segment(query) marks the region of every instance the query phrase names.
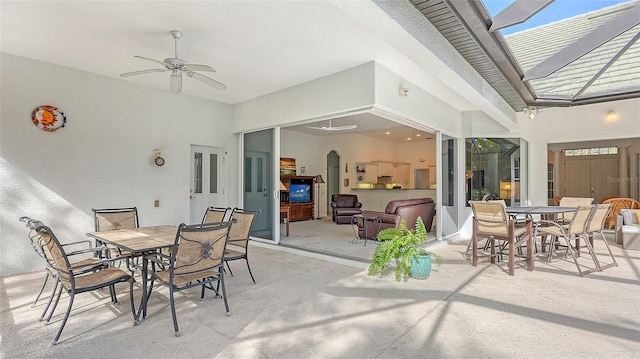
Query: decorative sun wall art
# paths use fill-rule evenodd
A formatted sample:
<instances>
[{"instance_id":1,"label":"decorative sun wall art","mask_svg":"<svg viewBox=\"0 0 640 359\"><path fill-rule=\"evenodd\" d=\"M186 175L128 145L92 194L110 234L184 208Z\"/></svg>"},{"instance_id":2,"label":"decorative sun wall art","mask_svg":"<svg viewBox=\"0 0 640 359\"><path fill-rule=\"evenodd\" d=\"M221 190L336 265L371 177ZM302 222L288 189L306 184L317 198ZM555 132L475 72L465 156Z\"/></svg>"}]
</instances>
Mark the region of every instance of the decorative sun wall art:
<instances>
[{"instance_id":1,"label":"decorative sun wall art","mask_svg":"<svg viewBox=\"0 0 640 359\"><path fill-rule=\"evenodd\" d=\"M55 132L65 127L66 123L66 116L57 108L53 106L44 105L46 106L40 106L34 109L32 113L32 121L34 125L44 131L51 132Z\"/></svg>"}]
</instances>

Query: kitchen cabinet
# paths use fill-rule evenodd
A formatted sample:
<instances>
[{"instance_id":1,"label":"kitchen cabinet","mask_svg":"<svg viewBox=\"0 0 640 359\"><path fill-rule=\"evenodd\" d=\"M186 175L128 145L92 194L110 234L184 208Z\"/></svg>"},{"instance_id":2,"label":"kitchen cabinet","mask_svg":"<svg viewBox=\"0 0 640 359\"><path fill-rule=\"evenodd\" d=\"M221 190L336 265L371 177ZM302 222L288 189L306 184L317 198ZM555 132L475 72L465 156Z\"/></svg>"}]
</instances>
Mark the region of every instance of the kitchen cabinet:
<instances>
[{"instance_id":1,"label":"kitchen cabinet","mask_svg":"<svg viewBox=\"0 0 640 359\"><path fill-rule=\"evenodd\" d=\"M390 162L379 161L377 162L373 162L377 164L377 170L378 168L377 175L378 177L383 176L388 176L395 177L396 173L396 170L394 166L394 163Z\"/></svg>"},{"instance_id":2,"label":"kitchen cabinet","mask_svg":"<svg viewBox=\"0 0 640 359\"><path fill-rule=\"evenodd\" d=\"M395 164L396 170L396 175L393 179L393 181L399 184L403 188L409 188L410 184L410 164L406 163L397 163Z\"/></svg>"},{"instance_id":3,"label":"kitchen cabinet","mask_svg":"<svg viewBox=\"0 0 640 359\"><path fill-rule=\"evenodd\" d=\"M378 165L374 163L356 163L356 181L360 183L361 182L376 183L378 174Z\"/></svg>"}]
</instances>

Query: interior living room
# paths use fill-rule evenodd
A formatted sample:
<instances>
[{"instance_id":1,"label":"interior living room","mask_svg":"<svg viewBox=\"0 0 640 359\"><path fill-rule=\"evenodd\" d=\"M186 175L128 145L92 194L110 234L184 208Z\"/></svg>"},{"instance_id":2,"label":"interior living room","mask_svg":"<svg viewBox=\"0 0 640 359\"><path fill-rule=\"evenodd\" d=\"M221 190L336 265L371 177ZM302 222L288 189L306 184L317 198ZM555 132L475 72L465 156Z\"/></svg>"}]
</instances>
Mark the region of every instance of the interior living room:
<instances>
[{"instance_id":1,"label":"interior living room","mask_svg":"<svg viewBox=\"0 0 640 359\"><path fill-rule=\"evenodd\" d=\"M331 204L333 195L343 194L356 196L361 205L361 210L383 212L388 203L394 200L417 198L436 198L436 147L434 134L394 122L381 117L366 113L286 127L281 130L281 142L280 157L289 160L284 166L281 161L281 180L286 187L280 194L287 196L290 192L291 176L321 176L325 183L317 183L309 177L312 194L301 204L292 202L286 196L280 205L290 207L291 229L287 235L280 237L280 244L340 256L346 256L365 261L370 259L374 245L364 249L352 244L358 237L349 215L345 221L335 221ZM310 210L303 214L295 207L307 206ZM429 238L435 240L435 226ZM314 148L302 152L301 148Z\"/></svg>"}]
</instances>

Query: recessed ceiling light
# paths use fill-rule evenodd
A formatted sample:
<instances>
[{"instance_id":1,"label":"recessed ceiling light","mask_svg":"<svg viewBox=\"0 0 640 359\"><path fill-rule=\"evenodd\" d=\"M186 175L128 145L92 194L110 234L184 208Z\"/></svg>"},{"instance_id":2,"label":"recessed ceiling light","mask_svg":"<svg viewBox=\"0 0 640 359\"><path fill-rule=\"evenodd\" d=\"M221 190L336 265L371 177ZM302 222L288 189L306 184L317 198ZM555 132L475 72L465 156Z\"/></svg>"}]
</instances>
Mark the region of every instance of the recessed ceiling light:
<instances>
[{"instance_id":1,"label":"recessed ceiling light","mask_svg":"<svg viewBox=\"0 0 640 359\"><path fill-rule=\"evenodd\" d=\"M416 137L420 137L421 136L418 132L418 134L416 134Z\"/></svg>"},{"instance_id":2,"label":"recessed ceiling light","mask_svg":"<svg viewBox=\"0 0 640 359\"><path fill-rule=\"evenodd\" d=\"M411 140L410 136L409 138L408 136L407 140Z\"/></svg>"},{"instance_id":3,"label":"recessed ceiling light","mask_svg":"<svg viewBox=\"0 0 640 359\"><path fill-rule=\"evenodd\" d=\"M386 131L385 134L388 135L391 133L388 131Z\"/></svg>"}]
</instances>

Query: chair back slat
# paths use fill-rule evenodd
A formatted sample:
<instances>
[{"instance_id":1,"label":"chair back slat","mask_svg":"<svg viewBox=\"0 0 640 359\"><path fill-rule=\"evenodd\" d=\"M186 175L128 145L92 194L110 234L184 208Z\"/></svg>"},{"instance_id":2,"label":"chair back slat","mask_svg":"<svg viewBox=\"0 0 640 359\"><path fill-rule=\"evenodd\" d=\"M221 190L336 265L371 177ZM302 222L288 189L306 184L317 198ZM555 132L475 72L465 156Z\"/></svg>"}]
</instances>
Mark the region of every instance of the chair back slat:
<instances>
[{"instance_id":1,"label":"chair back slat","mask_svg":"<svg viewBox=\"0 0 640 359\"><path fill-rule=\"evenodd\" d=\"M591 219L589 222L587 233L601 232L604 229L606 221L611 210L612 206L611 204L597 204L592 215Z\"/></svg>"},{"instance_id":2,"label":"chair back slat","mask_svg":"<svg viewBox=\"0 0 640 359\"><path fill-rule=\"evenodd\" d=\"M229 207L225 208L219 207L208 207L203 218L202 223L216 223L229 221L233 210Z\"/></svg>"},{"instance_id":3,"label":"chair back slat","mask_svg":"<svg viewBox=\"0 0 640 359\"><path fill-rule=\"evenodd\" d=\"M33 231L37 232L35 239L41 248L47 262L47 265L52 269L54 273L57 272L60 280L66 287L70 279L70 264L66 254L62 246L49 227L43 225Z\"/></svg>"},{"instance_id":4,"label":"chair back slat","mask_svg":"<svg viewBox=\"0 0 640 359\"><path fill-rule=\"evenodd\" d=\"M172 275L177 277L181 275L189 275L200 272L210 271L221 266L223 262L223 258L229 234L229 230L231 226L231 222L223 222L221 223L212 223L192 225L181 224L178 229L172 253Z\"/></svg>"},{"instance_id":5,"label":"chair back slat","mask_svg":"<svg viewBox=\"0 0 640 359\"><path fill-rule=\"evenodd\" d=\"M470 205L471 205L474 217L477 222L477 229L480 233L504 236L508 235L509 228L508 219L506 212L505 201L469 201Z\"/></svg>"},{"instance_id":6,"label":"chair back slat","mask_svg":"<svg viewBox=\"0 0 640 359\"><path fill-rule=\"evenodd\" d=\"M569 207L588 206L593 204L594 198L590 198L570 197L563 197L560 199L559 206L562 207Z\"/></svg>"},{"instance_id":7,"label":"chair back slat","mask_svg":"<svg viewBox=\"0 0 640 359\"><path fill-rule=\"evenodd\" d=\"M136 207L131 207L129 208L97 209L92 210L94 214L95 231L105 231L123 229L131 229L139 227L138 213Z\"/></svg>"},{"instance_id":8,"label":"chair back slat","mask_svg":"<svg viewBox=\"0 0 640 359\"><path fill-rule=\"evenodd\" d=\"M592 205L587 206L578 206L574 215L569 225L569 234L572 235L580 234L585 232L587 228L588 222L590 220L592 212L595 207Z\"/></svg>"},{"instance_id":9,"label":"chair back slat","mask_svg":"<svg viewBox=\"0 0 640 359\"><path fill-rule=\"evenodd\" d=\"M246 248L250 235L251 230L256 216L260 211L234 208L232 214L232 218L235 222L233 224L231 228L230 235L230 241L234 245Z\"/></svg>"}]
</instances>

